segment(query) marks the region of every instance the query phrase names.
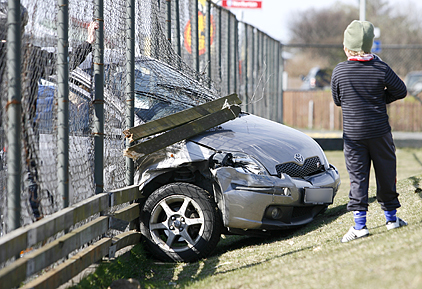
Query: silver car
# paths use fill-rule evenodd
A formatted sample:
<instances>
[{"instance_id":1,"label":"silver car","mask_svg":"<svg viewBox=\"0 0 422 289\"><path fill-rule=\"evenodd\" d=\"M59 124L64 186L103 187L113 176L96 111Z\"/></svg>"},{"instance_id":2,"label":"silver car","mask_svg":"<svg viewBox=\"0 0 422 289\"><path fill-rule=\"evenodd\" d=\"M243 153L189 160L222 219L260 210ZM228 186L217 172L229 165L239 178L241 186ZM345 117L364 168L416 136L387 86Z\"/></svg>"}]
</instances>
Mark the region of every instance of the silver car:
<instances>
[{"instance_id":1,"label":"silver car","mask_svg":"<svg viewBox=\"0 0 422 289\"><path fill-rule=\"evenodd\" d=\"M138 159L136 163L137 170L136 182L145 197L140 216L141 230L147 245L153 256L166 261L182 261L189 262L208 256L216 246L222 234L258 234L267 235L272 231L302 226L310 222L319 214L325 211L332 202L340 186L340 178L337 169L329 163L322 149L313 139L301 132L281 124L256 116L241 112L237 118L186 140ZM154 77L155 71L145 67L152 62L139 59L136 66L148 70L150 86L171 87L166 82L169 78ZM180 72L176 72L166 65L155 60L155 67L160 67L160 72L171 70L173 88L175 79L186 77ZM138 103L146 104L142 99L149 94L137 91ZM160 92L154 91L155 107L160 98ZM149 110L144 105L143 113ZM192 86L188 91L192 95ZM139 113L141 119L146 117Z\"/></svg>"},{"instance_id":2,"label":"silver car","mask_svg":"<svg viewBox=\"0 0 422 289\"><path fill-rule=\"evenodd\" d=\"M136 183L145 197L141 204L140 227L147 246L153 256L165 261L194 261L209 255L219 242L221 234L249 234L267 236L270 232L306 225L332 203L340 185L340 179L337 169L329 163L322 149L312 138L290 127L259 117L242 112L238 117L219 126L188 139L142 157L136 160ZM161 61L142 56L135 59L135 110L137 123L145 123L210 100L215 99L215 93L194 78L187 76L186 71L174 69ZM123 96L125 76L119 65L105 64L105 73L108 83L104 91L110 102L125 102ZM88 61L71 74L72 82L90 87L90 66ZM78 115L77 119L88 119L87 114L83 117Z\"/></svg>"}]
</instances>

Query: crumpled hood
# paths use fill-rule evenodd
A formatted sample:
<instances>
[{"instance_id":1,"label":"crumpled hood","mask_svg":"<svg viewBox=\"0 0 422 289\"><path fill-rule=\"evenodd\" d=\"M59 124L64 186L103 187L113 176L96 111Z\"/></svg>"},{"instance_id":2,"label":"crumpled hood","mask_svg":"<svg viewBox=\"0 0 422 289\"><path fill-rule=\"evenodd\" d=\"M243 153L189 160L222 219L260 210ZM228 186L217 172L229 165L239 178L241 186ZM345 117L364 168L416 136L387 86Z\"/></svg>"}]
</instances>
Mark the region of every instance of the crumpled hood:
<instances>
[{"instance_id":1,"label":"crumpled hood","mask_svg":"<svg viewBox=\"0 0 422 289\"><path fill-rule=\"evenodd\" d=\"M190 140L217 150L232 152L242 152L252 156L263 164L272 175L276 175L276 165L288 162L294 162L300 165L303 165L294 158L299 152L305 160L310 157L319 156L322 163L328 169L328 163L324 154L321 148L312 138L301 132L284 125L253 115L243 115L231 121L225 123L219 128L214 131L208 131L192 138Z\"/></svg>"}]
</instances>

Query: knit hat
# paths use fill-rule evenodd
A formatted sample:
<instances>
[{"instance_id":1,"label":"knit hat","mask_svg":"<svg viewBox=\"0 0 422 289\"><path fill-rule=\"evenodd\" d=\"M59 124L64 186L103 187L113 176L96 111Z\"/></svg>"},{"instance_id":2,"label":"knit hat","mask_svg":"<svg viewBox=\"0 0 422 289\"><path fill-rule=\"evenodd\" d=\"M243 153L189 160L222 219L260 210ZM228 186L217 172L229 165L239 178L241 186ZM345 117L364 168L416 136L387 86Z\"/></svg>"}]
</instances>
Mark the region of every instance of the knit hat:
<instances>
[{"instance_id":1,"label":"knit hat","mask_svg":"<svg viewBox=\"0 0 422 289\"><path fill-rule=\"evenodd\" d=\"M344 32L344 38L343 45L347 48L352 51L363 51L368 53L372 51L371 50L373 44L374 34L374 28L373 24L367 21L362 21L354 20L349 24Z\"/></svg>"}]
</instances>

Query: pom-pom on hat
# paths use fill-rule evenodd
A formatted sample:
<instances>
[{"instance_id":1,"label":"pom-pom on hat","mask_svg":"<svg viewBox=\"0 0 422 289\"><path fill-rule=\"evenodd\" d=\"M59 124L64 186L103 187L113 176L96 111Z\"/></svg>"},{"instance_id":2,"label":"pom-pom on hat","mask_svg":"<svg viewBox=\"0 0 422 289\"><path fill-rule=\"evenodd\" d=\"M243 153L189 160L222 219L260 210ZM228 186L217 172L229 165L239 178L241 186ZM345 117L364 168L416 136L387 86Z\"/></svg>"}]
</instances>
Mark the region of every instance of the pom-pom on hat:
<instances>
[{"instance_id":1,"label":"pom-pom on hat","mask_svg":"<svg viewBox=\"0 0 422 289\"><path fill-rule=\"evenodd\" d=\"M365 21L354 20L349 24L344 32L344 38L343 45L347 48L352 51L362 51L370 53L373 44L374 34L374 27L371 22Z\"/></svg>"}]
</instances>

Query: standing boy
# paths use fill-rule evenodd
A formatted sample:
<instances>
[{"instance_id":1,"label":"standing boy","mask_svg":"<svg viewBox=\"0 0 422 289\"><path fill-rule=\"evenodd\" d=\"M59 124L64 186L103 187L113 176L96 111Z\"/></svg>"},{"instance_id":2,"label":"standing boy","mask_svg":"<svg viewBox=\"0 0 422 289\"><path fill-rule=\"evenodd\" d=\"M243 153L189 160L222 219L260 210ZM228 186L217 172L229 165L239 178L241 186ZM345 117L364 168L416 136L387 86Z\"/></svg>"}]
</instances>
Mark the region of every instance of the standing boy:
<instances>
[{"instance_id":1,"label":"standing boy","mask_svg":"<svg viewBox=\"0 0 422 289\"><path fill-rule=\"evenodd\" d=\"M374 35L374 26L371 22L354 20L345 30L343 46L349 60L339 63L334 69L331 82L333 99L335 104L342 107L343 124L344 153L350 180L350 186L348 210L353 211L355 223L343 237L341 241L346 242L370 235L366 225L366 213L368 209L368 198L369 176L372 161L375 172L377 187L376 198L384 211L387 222L386 226L388 231L408 224L396 216L396 209L400 207L396 185L396 155L387 113L386 104L405 97L407 93L406 86L391 68L376 55L371 54Z\"/></svg>"}]
</instances>

